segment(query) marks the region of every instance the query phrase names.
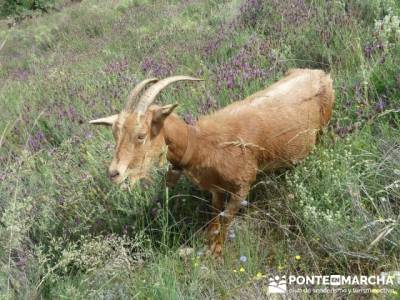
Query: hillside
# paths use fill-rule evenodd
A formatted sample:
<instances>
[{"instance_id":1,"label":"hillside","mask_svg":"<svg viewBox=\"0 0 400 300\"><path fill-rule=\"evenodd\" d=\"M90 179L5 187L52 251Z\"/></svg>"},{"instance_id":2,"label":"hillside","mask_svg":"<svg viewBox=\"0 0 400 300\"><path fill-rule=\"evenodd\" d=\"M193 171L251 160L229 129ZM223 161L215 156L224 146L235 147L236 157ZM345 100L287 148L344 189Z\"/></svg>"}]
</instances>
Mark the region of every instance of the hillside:
<instances>
[{"instance_id":1,"label":"hillside","mask_svg":"<svg viewBox=\"0 0 400 300\"><path fill-rule=\"evenodd\" d=\"M300 0L232 0L218 1L85 0L80 2L58 1L56 7L0 18L0 299L265 299L268 276L279 274L303 275L307 274L374 275L400 269L400 2L393 0L352 0L322 1ZM249 95L281 78L287 70L294 68L320 68L332 74L336 98L333 117L312 154L296 168L260 175L248 198L250 206L242 211L233 224L231 238L225 249L222 263L205 254L203 228L209 218L210 194L201 191L184 179L171 189L165 187L165 167L154 171L154 181L148 190L110 184L105 171L111 159L114 142L110 129L89 126L88 120L119 112L124 106L130 90L140 79L183 74L205 78L204 84L194 85L179 83L165 89L157 99L159 103L180 103L176 111L188 122ZM194 254L181 258L178 249L183 246L195 248ZM386 296L395 299L400 293L398 285ZM377 286L372 293L384 293Z\"/></svg>"}]
</instances>

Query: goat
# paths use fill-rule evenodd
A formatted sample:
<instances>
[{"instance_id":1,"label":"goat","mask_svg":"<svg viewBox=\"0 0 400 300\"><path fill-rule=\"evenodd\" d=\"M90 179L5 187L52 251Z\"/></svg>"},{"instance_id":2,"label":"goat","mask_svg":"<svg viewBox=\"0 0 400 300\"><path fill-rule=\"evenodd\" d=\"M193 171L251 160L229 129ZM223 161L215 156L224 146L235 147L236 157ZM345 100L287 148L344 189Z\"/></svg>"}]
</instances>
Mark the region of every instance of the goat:
<instances>
[{"instance_id":1,"label":"goat","mask_svg":"<svg viewBox=\"0 0 400 300\"><path fill-rule=\"evenodd\" d=\"M235 102L218 111L200 118L195 126L189 125L173 112L177 104L161 106L152 104L158 93L171 83L182 80L197 81L201 79L185 76L174 76L158 81L154 78L147 79L138 84L131 93L125 109L119 114L91 121L91 124L111 125L116 143L116 148L112 162L109 168L109 178L116 183L121 183L127 176L133 181L146 177L153 164L162 159L164 146L167 146L167 160L177 169L183 170L184 174L194 183L203 189L211 192L212 196L213 217L208 227L209 250L216 255L220 255L229 225L245 200L258 171L265 169L272 170L278 168L292 166L306 157L314 147L318 131L330 121L334 97L331 76L320 70L292 69L281 80L241 101ZM225 207L223 197L227 193L231 196ZM153 84L139 98L140 93L149 83Z\"/></svg>"}]
</instances>

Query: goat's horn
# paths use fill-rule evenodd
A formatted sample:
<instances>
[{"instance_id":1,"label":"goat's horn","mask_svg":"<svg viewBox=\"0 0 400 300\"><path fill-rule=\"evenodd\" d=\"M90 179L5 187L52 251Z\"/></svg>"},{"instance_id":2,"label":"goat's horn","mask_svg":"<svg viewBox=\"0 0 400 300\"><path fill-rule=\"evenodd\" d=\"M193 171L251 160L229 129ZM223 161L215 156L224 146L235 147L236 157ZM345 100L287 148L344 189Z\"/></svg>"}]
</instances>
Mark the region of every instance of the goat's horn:
<instances>
[{"instance_id":1,"label":"goat's horn","mask_svg":"<svg viewBox=\"0 0 400 300\"><path fill-rule=\"evenodd\" d=\"M152 102L153 102L155 98L159 93L159 92L173 82L186 80L191 81L203 81L203 79L200 79L188 76L172 76L159 81L155 84L154 84L144 92L140 100L135 109L135 111L140 113L144 113Z\"/></svg>"},{"instance_id":2,"label":"goat's horn","mask_svg":"<svg viewBox=\"0 0 400 300\"><path fill-rule=\"evenodd\" d=\"M156 78L148 78L150 79L146 79L137 84L133 90L131 92L128 98L128 101L125 107L125 110L128 111L133 110L135 107L138 101L138 97L141 91L145 88L147 84L158 81L158 79Z\"/></svg>"}]
</instances>

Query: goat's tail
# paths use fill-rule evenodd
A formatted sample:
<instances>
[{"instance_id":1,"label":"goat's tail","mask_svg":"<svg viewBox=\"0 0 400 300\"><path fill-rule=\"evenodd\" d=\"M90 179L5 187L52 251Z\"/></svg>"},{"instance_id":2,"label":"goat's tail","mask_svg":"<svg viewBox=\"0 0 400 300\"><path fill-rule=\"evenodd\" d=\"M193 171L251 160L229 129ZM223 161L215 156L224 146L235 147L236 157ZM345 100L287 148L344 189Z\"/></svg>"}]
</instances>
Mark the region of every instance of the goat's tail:
<instances>
[{"instance_id":1,"label":"goat's tail","mask_svg":"<svg viewBox=\"0 0 400 300\"><path fill-rule=\"evenodd\" d=\"M334 92L332 80L330 74L323 74L325 75L321 77L321 89L319 97L320 101L321 127L327 124L330 120L332 115L332 111L334 102Z\"/></svg>"}]
</instances>

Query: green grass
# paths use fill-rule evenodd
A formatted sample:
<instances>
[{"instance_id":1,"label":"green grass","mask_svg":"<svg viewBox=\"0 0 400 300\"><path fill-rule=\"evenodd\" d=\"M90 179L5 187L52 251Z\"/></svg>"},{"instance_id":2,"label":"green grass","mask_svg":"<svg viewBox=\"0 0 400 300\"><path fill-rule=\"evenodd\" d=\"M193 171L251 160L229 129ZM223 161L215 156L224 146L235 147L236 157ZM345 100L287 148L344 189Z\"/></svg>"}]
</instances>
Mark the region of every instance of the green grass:
<instances>
[{"instance_id":1,"label":"green grass","mask_svg":"<svg viewBox=\"0 0 400 300\"><path fill-rule=\"evenodd\" d=\"M0 297L23 299L37 298L54 299L193 299L197 298L250 299L266 298L267 279L256 280L256 274L353 274L376 275L384 271L400 270L400 128L400 35L396 16L400 16L400 4L391 0L311 1L213 1L87 0L25 19L9 29L5 18L0 23ZM173 190L165 188L164 169L154 170L154 182L149 190L143 191L136 187L127 188L111 185L106 176L106 168L111 160L113 140L110 130L90 127L87 120L117 112L123 107L130 89L140 79L155 75L162 77L177 74L200 76L206 80L204 85L177 84L162 92L157 101L164 103L179 102L178 113L184 116L197 116L249 95L279 79L291 67L321 68L332 73L336 97L333 118L313 153L296 168L275 173L263 172L249 195L250 207L242 211L233 224L235 239L226 243L223 264L204 254L204 238L202 229L208 220L210 195L199 190L183 178ZM195 248L194 254L182 259L177 252L182 245ZM242 256L248 257L245 263L238 260Z\"/></svg>"}]
</instances>

